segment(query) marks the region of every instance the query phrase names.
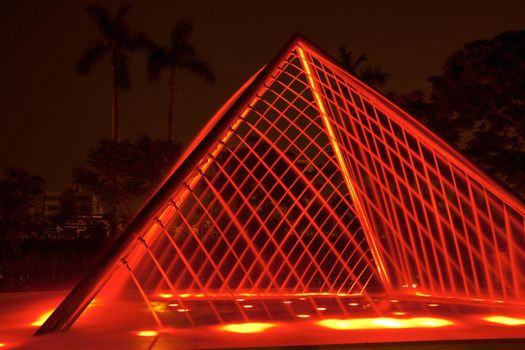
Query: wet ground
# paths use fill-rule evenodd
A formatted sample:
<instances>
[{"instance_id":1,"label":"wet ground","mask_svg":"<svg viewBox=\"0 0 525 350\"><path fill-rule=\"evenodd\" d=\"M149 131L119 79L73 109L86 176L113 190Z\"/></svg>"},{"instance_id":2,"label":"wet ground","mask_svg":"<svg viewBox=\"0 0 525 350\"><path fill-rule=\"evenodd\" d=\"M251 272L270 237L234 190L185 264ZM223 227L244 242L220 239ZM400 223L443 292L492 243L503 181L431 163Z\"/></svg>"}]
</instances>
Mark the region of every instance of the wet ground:
<instances>
[{"instance_id":1,"label":"wet ground","mask_svg":"<svg viewBox=\"0 0 525 350\"><path fill-rule=\"evenodd\" d=\"M223 320L224 324L217 324L207 308L208 302L193 296L184 295L183 307L180 303L181 298L165 295L154 300L154 306L165 325L162 329L156 325L148 310L135 300L130 299L111 302L96 300L69 332L33 337L33 333L65 295L65 292L25 292L0 294L0 349L9 349L198 349L266 347L270 349L354 349L434 349L525 349L525 341L520 339L525 337L525 310L520 306L501 303L490 305L482 301L460 304L427 298L375 300L380 309L380 316L362 297L342 297L337 300L326 296L291 296L278 300L244 297L236 301L236 305L223 301L216 302L222 315L227 315L231 307L232 320ZM233 319L234 311L240 304L249 318L249 323ZM187 313L191 314L191 319L199 325L190 327Z\"/></svg>"}]
</instances>

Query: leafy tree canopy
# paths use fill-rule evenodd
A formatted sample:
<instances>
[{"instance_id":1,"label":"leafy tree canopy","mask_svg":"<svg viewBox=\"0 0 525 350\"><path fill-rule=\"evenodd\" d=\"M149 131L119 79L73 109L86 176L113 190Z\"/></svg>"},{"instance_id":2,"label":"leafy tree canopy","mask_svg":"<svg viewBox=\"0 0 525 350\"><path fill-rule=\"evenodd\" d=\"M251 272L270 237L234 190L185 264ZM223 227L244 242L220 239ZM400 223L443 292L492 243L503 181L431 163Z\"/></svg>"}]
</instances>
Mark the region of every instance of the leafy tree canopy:
<instances>
[{"instance_id":1,"label":"leafy tree canopy","mask_svg":"<svg viewBox=\"0 0 525 350\"><path fill-rule=\"evenodd\" d=\"M23 228L24 223L29 220L30 210L36 203L37 196L43 192L44 179L37 175L32 175L20 168L4 168L0 174L0 231L5 234L14 233L19 233Z\"/></svg>"},{"instance_id":2,"label":"leafy tree canopy","mask_svg":"<svg viewBox=\"0 0 525 350\"><path fill-rule=\"evenodd\" d=\"M465 44L463 48L450 56L443 67L442 74L428 78L432 85L430 102L426 102L422 93L417 91L406 94L395 94L389 95L393 100L418 117L438 134L464 153L476 163L525 198L525 98L525 31L511 31L500 34L491 40L479 40Z\"/></svg>"},{"instance_id":3,"label":"leafy tree canopy","mask_svg":"<svg viewBox=\"0 0 525 350\"><path fill-rule=\"evenodd\" d=\"M124 140L118 143L105 139L101 140L96 147L89 152L87 166L74 169L73 174L73 181L96 195L101 201L105 212L111 211L118 207L123 208L119 220L124 223L136 209L136 206L144 201L146 197L162 179L180 155L180 145L143 136L134 141Z\"/></svg>"}]
</instances>

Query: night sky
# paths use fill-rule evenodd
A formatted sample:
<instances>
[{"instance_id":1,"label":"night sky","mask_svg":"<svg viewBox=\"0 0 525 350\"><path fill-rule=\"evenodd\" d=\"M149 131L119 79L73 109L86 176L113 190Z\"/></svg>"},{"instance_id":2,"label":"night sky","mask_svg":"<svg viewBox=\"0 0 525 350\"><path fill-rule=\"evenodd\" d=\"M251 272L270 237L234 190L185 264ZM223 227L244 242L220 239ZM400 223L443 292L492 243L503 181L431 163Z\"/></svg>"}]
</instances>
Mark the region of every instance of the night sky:
<instances>
[{"instance_id":1,"label":"night sky","mask_svg":"<svg viewBox=\"0 0 525 350\"><path fill-rule=\"evenodd\" d=\"M328 52L336 55L339 44L346 44L354 53L366 52L374 64L379 64L392 75L384 90L403 92L419 88L429 91L427 77L438 73L446 58L466 42L484 38L491 38L500 32L525 28L525 1L475 1L441 0L431 5L423 1L190 1L105 1L100 3L114 10L121 4L129 3L132 7L127 20L132 28L150 33L158 42L167 42L169 33L177 19L193 19L196 30L193 41L201 56L213 63L218 82L212 88L198 78L181 73L177 81L175 137L186 145L220 105L250 76L269 60L295 31L300 31ZM0 167L11 166L22 167L45 178L48 190L62 190L69 181L72 168L85 164L88 152L101 138L110 136L111 97L111 74L108 60L98 63L89 76L78 76L73 68L82 51L99 36L96 29L84 12L84 7L94 1L38 1L18 0L2 2L0 26L0 118ZM146 79L145 54L138 54L132 58L131 67L132 89L121 95L121 138L133 138L143 134L165 138L167 113L167 74L161 81L152 83Z\"/></svg>"}]
</instances>

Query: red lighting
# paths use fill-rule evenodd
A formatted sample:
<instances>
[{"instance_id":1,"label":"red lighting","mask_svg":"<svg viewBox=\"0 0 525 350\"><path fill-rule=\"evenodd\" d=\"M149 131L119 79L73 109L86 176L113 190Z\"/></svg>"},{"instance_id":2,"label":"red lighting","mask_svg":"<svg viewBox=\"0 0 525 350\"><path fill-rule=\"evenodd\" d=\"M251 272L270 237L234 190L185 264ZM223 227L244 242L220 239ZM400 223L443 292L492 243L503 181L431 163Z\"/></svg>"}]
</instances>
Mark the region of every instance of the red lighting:
<instances>
[{"instance_id":1,"label":"red lighting","mask_svg":"<svg viewBox=\"0 0 525 350\"><path fill-rule=\"evenodd\" d=\"M494 315L492 316L488 316L483 318L485 321L498 324L510 326L520 326L525 325L525 318L521 318L511 317L498 315Z\"/></svg>"},{"instance_id":2,"label":"red lighting","mask_svg":"<svg viewBox=\"0 0 525 350\"><path fill-rule=\"evenodd\" d=\"M334 329L429 328L453 325L451 320L429 317L391 318L380 315L416 315L409 302L433 312L446 310L446 301L495 306L499 302L524 304L525 276L525 209L522 203L412 117L341 68L307 40L297 37L271 62L238 91L214 117L172 170L163 184L128 227L97 270L98 275L86 277L57 310L56 319L41 328L42 333L67 329L105 283L112 292L130 285L137 290L158 326L213 324L228 324L220 329L237 333L262 332L274 324L250 323L259 320L298 319L321 318L328 313L344 318L318 320L318 325ZM129 285L111 278L119 267L129 276ZM485 321L515 323L522 319L488 316ZM347 320L348 314L363 313L363 318Z\"/></svg>"},{"instance_id":3,"label":"red lighting","mask_svg":"<svg viewBox=\"0 0 525 350\"><path fill-rule=\"evenodd\" d=\"M277 325L273 323L243 323L241 324L230 324L222 326L219 329L223 331L235 333L247 334L252 333L260 333L265 331Z\"/></svg>"},{"instance_id":4,"label":"red lighting","mask_svg":"<svg viewBox=\"0 0 525 350\"><path fill-rule=\"evenodd\" d=\"M157 332L153 330L143 330L138 332L137 331L136 335L142 337L154 337L158 336L158 332Z\"/></svg>"},{"instance_id":5,"label":"red lighting","mask_svg":"<svg viewBox=\"0 0 525 350\"><path fill-rule=\"evenodd\" d=\"M400 328L428 328L443 327L453 325L453 322L445 319L431 318L422 318L424 317L404 319L386 318L372 318L350 319L343 320L339 319L327 319L316 322L319 325L328 328L341 330L362 329Z\"/></svg>"},{"instance_id":6,"label":"red lighting","mask_svg":"<svg viewBox=\"0 0 525 350\"><path fill-rule=\"evenodd\" d=\"M165 293L160 293L157 295L161 298L167 299L172 298L173 298L174 295L173 294Z\"/></svg>"},{"instance_id":7,"label":"red lighting","mask_svg":"<svg viewBox=\"0 0 525 350\"><path fill-rule=\"evenodd\" d=\"M32 326L41 326L49 317L53 312L55 310L49 310L39 316L38 319L31 323Z\"/></svg>"}]
</instances>

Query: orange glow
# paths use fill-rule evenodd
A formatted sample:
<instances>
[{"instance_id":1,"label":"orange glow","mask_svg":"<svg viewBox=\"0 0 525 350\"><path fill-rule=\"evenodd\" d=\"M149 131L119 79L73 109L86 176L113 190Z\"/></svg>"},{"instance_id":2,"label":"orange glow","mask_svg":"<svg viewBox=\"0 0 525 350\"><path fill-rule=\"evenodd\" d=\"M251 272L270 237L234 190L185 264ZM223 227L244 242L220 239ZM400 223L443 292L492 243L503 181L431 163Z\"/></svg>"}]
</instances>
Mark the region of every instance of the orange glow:
<instances>
[{"instance_id":1,"label":"orange glow","mask_svg":"<svg viewBox=\"0 0 525 350\"><path fill-rule=\"evenodd\" d=\"M505 316L495 315L493 316L488 316L483 318L485 321L510 326L518 326L525 325L525 318L517 318Z\"/></svg>"},{"instance_id":2,"label":"orange glow","mask_svg":"<svg viewBox=\"0 0 525 350\"><path fill-rule=\"evenodd\" d=\"M168 293L160 293L157 295L161 298L168 299L173 297L175 295Z\"/></svg>"},{"instance_id":3,"label":"orange glow","mask_svg":"<svg viewBox=\"0 0 525 350\"><path fill-rule=\"evenodd\" d=\"M156 331L152 330L144 330L136 333L136 335L143 337L153 337L158 335L158 333Z\"/></svg>"},{"instance_id":4,"label":"orange glow","mask_svg":"<svg viewBox=\"0 0 525 350\"><path fill-rule=\"evenodd\" d=\"M37 326L37 327L42 325L49 317L53 312L55 310L50 310L46 312L42 314L41 314L37 320L31 323L32 326Z\"/></svg>"},{"instance_id":5,"label":"orange glow","mask_svg":"<svg viewBox=\"0 0 525 350\"><path fill-rule=\"evenodd\" d=\"M283 293L278 296L285 298L296 298L299 300L307 300L307 297L337 297L349 297L362 296L362 293L318 292L310 292L306 293ZM231 297L231 293L199 293L195 294L189 293L175 294L163 292L153 294L153 297L165 299L176 298L192 299L193 298L217 298L222 299ZM254 293L243 292L235 294L240 297L234 299L240 302L245 301L249 298L257 297L260 298L274 298L276 294L270 293Z\"/></svg>"},{"instance_id":6,"label":"orange glow","mask_svg":"<svg viewBox=\"0 0 525 350\"><path fill-rule=\"evenodd\" d=\"M160 313L166 312L167 308L167 305L163 302L151 302L151 304L152 308L155 312Z\"/></svg>"},{"instance_id":7,"label":"orange glow","mask_svg":"<svg viewBox=\"0 0 525 350\"><path fill-rule=\"evenodd\" d=\"M231 324L225 325L220 327L220 330L229 332L246 334L253 333L260 333L265 331L277 325L273 323L242 323L240 324Z\"/></svg>"},{"instance_id":8,"label":"orange glow","mask_svg":"<svg viewBox=\"0 0 525 350\"><path fill-rule=\"evenodd\" d=\"M7 345L4 343L0 343L0 348L4 347Z\"/></svg>"},{"instance_id":9,"label":"orange glow","mask_svg":"<svg viewBox=\"0 0 525 350\"><path fill-rule=\"evenodd\" d=\"M504 298L511 308L524 302L522 290L525 274L519 265L525 252L520 243L525 207L510 197L440 139L384 97L346 73L301 38L287 48L251 83L246 84L216 115L173 169L156 194L150 199L100 267L100 272L83 280L56 314L64 320L44 331L65 330L78 318L83 308L112 275L120 259L145 302L163 335L165 331L162 322L169 317L185 319L189 327L214 324L213 328L238 333L257 333L258 317L278 315L288 312L298 325L342 329L387 329L386 334L434 333L427 327L445 327L476 318L478 325L490 326L489 322L525 326L525 319L490 315L499 298ZM31 324L39 327L49 317L50 311ZM139 331L136 327L129 334L145 336L156 331ZM200 314L203 303L209 303L210 311ZM457 335L446 327L442 336ZM106 287L113 293L117 288L113 282ZM465 299L469 308L462 312ZM36 309L35 318L43 309Z\"/></svg>"},{"instance_id":10,"label":"orange glow","mask_svg":"<svg viewBox=\"0 0 525 350\"><path fill-rule=\"evenodd\" d=\"M99 305L100 303L101 305L101 301L98 299L96 298L92 300L87 307L88 309Z\"/></svg>"},{"instance_id":11,"label":"orange glow","mask_svg":"<svg viewBox=\"0 0 525 350\"><path fill-rule=\"evenodd\" d=\"M341 330L362 329L372 329L395 328L427 328L442 327L451 325L454 323L448 320L435 318L422 317L406 319L402 319L379 317L381 318L344 319L329 319L318 321L317 324L324 327L328 328Z\"/></svg>"}]
</instances>

